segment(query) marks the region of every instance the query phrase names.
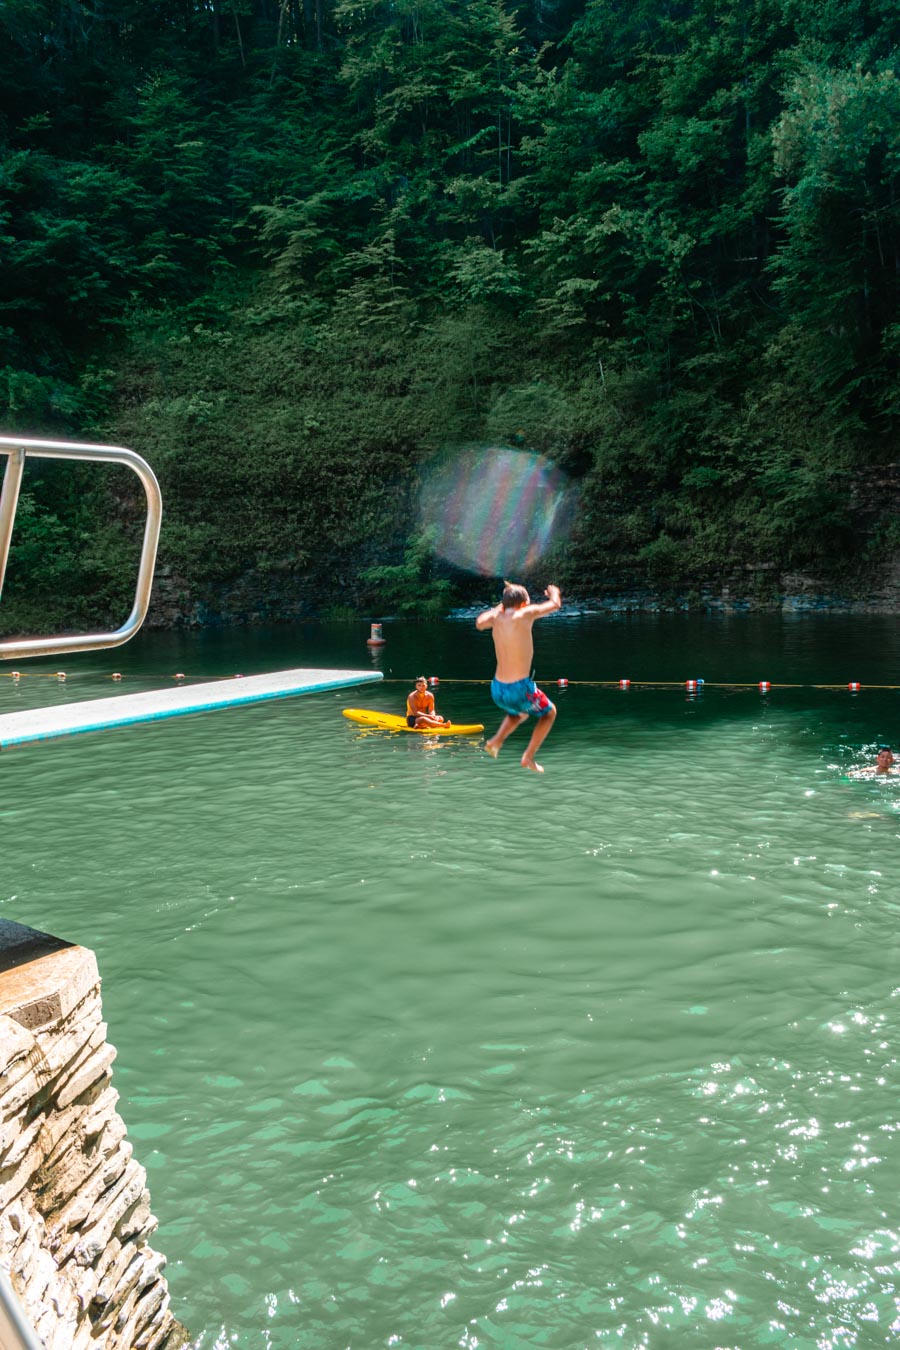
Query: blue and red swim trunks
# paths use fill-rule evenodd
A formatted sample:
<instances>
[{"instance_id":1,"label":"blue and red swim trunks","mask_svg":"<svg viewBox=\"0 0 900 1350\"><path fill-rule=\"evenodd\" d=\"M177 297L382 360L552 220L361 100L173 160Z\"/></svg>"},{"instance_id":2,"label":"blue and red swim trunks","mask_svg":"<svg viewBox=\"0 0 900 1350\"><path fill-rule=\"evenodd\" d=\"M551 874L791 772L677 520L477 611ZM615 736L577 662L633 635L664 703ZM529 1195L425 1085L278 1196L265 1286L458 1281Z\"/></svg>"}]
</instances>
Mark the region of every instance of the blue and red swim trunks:
<instances>
[{"instance_id":1,"label":"blue and red swim trunks","mask_svg":"<svg viewBox=\"0 0 900 1350\"><path fill-rule=\"evenodd\" d=\"M539 689L530 677L507 683L494 679L491 686L492 699L498 707L506 713L515 716L523 713L540 719L554 710L554 706L544 692Z\"/></svg>"}]
</instances>

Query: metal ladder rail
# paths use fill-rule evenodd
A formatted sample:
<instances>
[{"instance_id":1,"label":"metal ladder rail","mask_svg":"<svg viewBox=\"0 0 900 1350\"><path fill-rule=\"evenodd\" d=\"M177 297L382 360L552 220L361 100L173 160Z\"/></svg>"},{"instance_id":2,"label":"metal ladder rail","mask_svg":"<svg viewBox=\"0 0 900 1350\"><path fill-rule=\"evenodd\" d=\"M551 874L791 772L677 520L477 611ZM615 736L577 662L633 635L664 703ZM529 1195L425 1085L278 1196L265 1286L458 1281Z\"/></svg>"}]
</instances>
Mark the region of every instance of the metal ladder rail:
<instances>
[{"instance_id":1,"label":"metal ladder rail","mask_svg":"<svg viewBox=\"0 0 900 1350\"><path fill-rule=\"evenodd\" d=\"M39 458L65 459L122 464L132 469L141 481L147 499L147 513L133 607L127 621L115 632L16 640L0 642L0 660L37 656L44 656L114 647L125 643L137 633L146 617L154 573L162 512L160 488L153 471L142 457L127 448L83 443L0 436L0 453L8 456L0 503L0 594L2 589L26 456L30 453Z\"/></svg>"},{"instance_id":2,"label":"metal ladder rail","mask_svg":"<svg viewBox=\"0 0 900 1350\"><path fill-rule=\"evenodd\" d=\"M26 1317L6 1271L0 1266L0 1345L5 1350L44 1350L43 1342L39 1339Z\"/></svg>"},{"instance_id":3,"label":"metal ladder rail","mask_svg":"<svg viewBox=\"0 0 900 1350\"><path fill-rule=\"evenodd\" d=\"M159 485L150 466L137 453L122 447L101 446L88 443L47 441L30 438L0 437L0 453L8 456L0 501L0 594L3 585L26 456L30 452L41 458L73 459L126 465L138 475L146 494L147 514L133 608L124 626L111 633L0 642L0 659L56 654L118 646L129 640L141 627L148 608L161 523L162 507ZM43 1346L26 1316L6 1271L0 1265L0 1346L5 1350L43 1350Z\"/></svg>"}]
</instances>

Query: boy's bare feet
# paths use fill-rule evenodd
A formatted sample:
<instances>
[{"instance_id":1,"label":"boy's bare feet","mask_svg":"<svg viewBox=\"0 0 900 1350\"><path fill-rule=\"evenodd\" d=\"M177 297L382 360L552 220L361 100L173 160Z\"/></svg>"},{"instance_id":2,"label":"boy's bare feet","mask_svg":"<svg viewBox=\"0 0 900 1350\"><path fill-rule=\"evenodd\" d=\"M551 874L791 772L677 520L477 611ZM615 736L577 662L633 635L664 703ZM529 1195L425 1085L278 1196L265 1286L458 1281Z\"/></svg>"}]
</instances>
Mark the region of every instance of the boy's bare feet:
<instances>
[{"instance_id":1,"label":"boy's bare feet","mask_svg":"<svg viewBox=\"0 0 900 1350\"><path fill-rule=\"evenodd\" d=\"M537 773L541 774L545 773L543 767L535 761L533 757L529 756L527 753L521 757L521 765Z\"/></svg>"},{"instance_id":2,"label":"boy's bare feet","mask_svg":"<svg viewBox=\"0 0 900 1350\"><path fill-rule=\"evenodd\" d=\"M494 744L492 740L485 741L484 747L486 751L492 758L497 759L499 752L499 745Z\"/></svg>"}]
</instances>

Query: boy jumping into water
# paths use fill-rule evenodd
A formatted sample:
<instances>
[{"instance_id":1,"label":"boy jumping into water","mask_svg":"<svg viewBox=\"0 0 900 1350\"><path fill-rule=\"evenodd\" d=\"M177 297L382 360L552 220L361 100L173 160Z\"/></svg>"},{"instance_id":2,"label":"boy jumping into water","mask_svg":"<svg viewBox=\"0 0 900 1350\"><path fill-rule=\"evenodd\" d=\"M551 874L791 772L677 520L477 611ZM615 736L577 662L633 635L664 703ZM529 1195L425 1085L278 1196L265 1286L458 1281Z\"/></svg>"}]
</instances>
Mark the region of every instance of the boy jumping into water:
<instances>
[{"instance_id":1,"label":"boy jumping into water","mask_svg":"<svg viewBox=\"0 0 900 1350\"><path fill-rule=\"evenodd\" d=\"M429 728L445 725L449 726L451 723L435 713L435 703L434 696L427 690L427 682L425 676L418 676L415 682L415 689L408 695L406 707L407 725L411 728Z\"/></svg>"},{"instance_id":2,"label":"boy jumping into water","mask_svg":"<svg viewBox=\"0 0 900 1350\"><path fill-rule=\"evenodd\" d=\"M476 620L477 630L492 630L497 662L496 672L491 688L493 700L506 715L497 732L485 744L485 749L494 759L509 735L531 715L537 719L530 741L521 759L522 766L540 774L545 771L534 759L536 751L548 734L556 717L556 708L543 692L537 688L531 676L533 657L533 621L561 609L560 590L553 584L546 588L547 601L532 604L527 590L521 585L505 582L500 605L481 613Z\"/></svg>"}]
</instances>

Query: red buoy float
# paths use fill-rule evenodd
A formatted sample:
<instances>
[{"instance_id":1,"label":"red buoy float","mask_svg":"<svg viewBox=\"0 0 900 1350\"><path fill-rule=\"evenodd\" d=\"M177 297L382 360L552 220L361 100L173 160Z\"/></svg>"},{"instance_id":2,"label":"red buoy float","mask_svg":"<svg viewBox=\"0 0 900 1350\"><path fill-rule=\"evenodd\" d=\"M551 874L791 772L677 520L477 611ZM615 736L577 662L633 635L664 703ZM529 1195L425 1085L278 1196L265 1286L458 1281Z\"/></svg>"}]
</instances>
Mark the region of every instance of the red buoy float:
<instances>
[{"instance_id":1,"label":"red buoy float","mask_svg":"<svg viewBox=\"0 0 900 1350\"><path fill-rule=\"evenodd\" d=\"M113 672L111 677L113 681L121 681L122 677L121 673L117 672Z\"/></svg>"},{"instance_id":2,"label":"red buoy float","mask_svg":"<svg viewBox=\"0 0 900 1350\"><path fill-rule=\"evenodd\" d=\"M428 682L429 686L433 688L439 686L439 677L435 676L430 676L432 677L428 677Z\"/></svg>"},{"instance_id":3,"label":"red buoy float","mask_svg":"<svg viewBox=\"0 0 900 1350\"><path fill-rule=\"evenodd\" d=\"M689 691L697 691L700 686L700 681L694 679L690 679L685 682L685 688Z\"/></svg>"},{"instance_id":4,"label":"red buoy float","mask_svg":"<svg viewBox=\"0 0 900 1350\"><path fill-rule=\"evenodd\" d=\"M760 681L758 686L761 693L766 693L770 692L771 688L771 683L768 681Z\"/></svg>"},{"instance_id":5,"label":"red buoy float","mask_svg":"<svg viewBox=\"0 0 900 1350\"><path fill-rule=\"evenodd\" d=\"M385 640L382 635L382 625L378 623L372 623L370 626L370 636L367 640L367 646L372 647L379 647L385 645Z\"/></svg>"},{"instance_id":6,"label":"red buoy float","mask_svg":"<svg viewBox=\"0 0 900 1350\"><path fill-rule=\"evenodd\" d=\"M620 679L618 683L618 687L623 690L629 690L631 683L630 679L624 678L626 679Z\"/></svg>"},{"instance_id":7,"label":"red buoy float","mask_svg":"<svg viewBox=\"0 0 900 1350\"><path fill-rule=\"evenodd\" d=\"M847 687L849 691L854 692L859 692L861 688L861 684L858 682L850 682Z\"/></svg>"},{"instance_id":8,"label":"red buoy float","mask_svg":"<svg viewBox=\"0 0 900 1350\"><path fill-rule=\"evenodd\" d=\"M557 683L559 688L564 689L568 689L568 679L563 677L558 679Z\"/></svg>"}]
</instances>

